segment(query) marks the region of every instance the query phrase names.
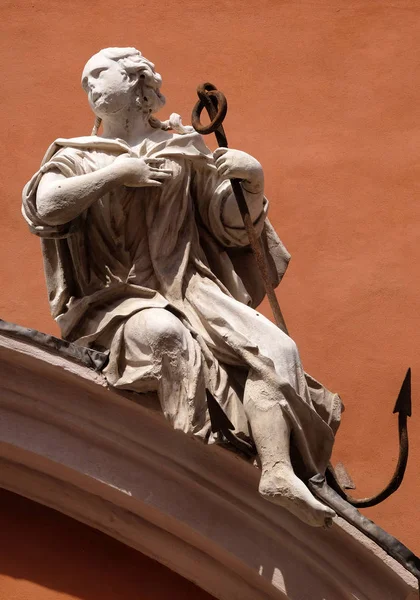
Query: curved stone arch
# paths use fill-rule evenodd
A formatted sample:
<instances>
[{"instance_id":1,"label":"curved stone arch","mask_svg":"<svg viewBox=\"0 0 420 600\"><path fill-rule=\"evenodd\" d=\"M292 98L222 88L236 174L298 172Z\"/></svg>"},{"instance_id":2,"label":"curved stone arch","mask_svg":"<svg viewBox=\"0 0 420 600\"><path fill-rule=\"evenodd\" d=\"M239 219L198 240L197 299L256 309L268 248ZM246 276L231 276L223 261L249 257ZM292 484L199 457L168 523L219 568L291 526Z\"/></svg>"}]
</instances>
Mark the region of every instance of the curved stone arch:
<instances>
[{"instance_id":1,"label":"curved stone arch","mask_svg":"<svg viewBox=\"0 0 420 600\"><path fill-rule=\"evenodd\" d=\"M309 528L284 511L262 500L257 493L258 471L238 457L219 448L209 447L170 428L159 411L156 398L121 393L108 389L101 375L62 356L55 350L0 334L0 486L46 505L100 530L162 563L221 600L304 599L406 600L416 597L415 579L372 543L339 519L330 531Z\"/></svg>"}]
</instances>

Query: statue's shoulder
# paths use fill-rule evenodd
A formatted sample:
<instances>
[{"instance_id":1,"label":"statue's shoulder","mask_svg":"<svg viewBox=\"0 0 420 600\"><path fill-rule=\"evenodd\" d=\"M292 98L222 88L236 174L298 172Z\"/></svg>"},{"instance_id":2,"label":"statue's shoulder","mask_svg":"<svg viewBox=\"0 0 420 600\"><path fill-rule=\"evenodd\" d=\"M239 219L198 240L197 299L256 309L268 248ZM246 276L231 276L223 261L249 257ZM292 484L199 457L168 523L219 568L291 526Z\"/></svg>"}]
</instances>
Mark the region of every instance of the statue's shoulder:
<instances>
[{"instance_id":1,"label":"statue's shoulder","mask_svg":"<svg viewBox=\"0 0 420 600\"><path fill-rule=\"evenodd\" d=\"M93 152L105 152L112 153L131 152L129 145L124 140L105 138L97 136L81 136L72 138L57 138L49 147L44 157L42 165L46 163L55 155L66 156L70 156ZM200 134L194 131L182 134L163 131L158 131L149 138L153 145L152 154L157 154L177 156L184 156L191 159L198 158L203 158L207 159L211 157L211 153Z\"/></svg>"},{"instance_id":2,"label":"statue's shoulder","mask_svg":"<svg viewBox=\"0 0 420 600\"><path fill-rule=\"evenodd\" d=\"M97 136L79 136L81 137L67 138L58 138L52 143L58 148L69 148L85 150L121 150L125 151L130 147L122 140L116 139L104 138Z\"/></svg>"},{"instance_id":3,"label":"statue's shoulder","mask_svg":"<svg viewBox=\"0 0 420 600\"><path fill-rule=\"evenodd\" d=\"M96 136L78 136L80 137L66 138L57 138L48 148L42 162L43 165L56 155L67 155L71 156L85 152L89 153L94 151L111 152L127 152L128 146L121 140L107 139Z\"/></svg>"}]
</instances>

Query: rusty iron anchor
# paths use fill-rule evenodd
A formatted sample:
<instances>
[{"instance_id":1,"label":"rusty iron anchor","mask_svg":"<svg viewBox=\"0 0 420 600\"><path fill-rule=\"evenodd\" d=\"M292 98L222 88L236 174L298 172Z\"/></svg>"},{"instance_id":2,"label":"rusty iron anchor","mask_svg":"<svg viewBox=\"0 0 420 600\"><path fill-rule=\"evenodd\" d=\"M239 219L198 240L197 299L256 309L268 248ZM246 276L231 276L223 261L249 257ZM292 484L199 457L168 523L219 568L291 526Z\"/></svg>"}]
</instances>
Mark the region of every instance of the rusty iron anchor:
<instances>
[{"instance_id":1,"label":"rusty iron anchor","mask_svg":"<svg viewBox=\"0 0 420 600\"><path fill-rule=\"evenodd\" d=\"M341 486L335 474L333 467L330 465L326 474L326 478L329 486L335 490L340 496L353 506L359 508L363 508L372 507L380 503L397 491L403 480L405 473L408 459L409 447L407 420L412 415L411 390L411 370L409 367L400 390L393 412L398 414L399 448L399 455L397 464L393 475L390 481L383 490L374 496L360 499L354 498L345 492Z\"/></svg>"},{"instance_id":2,"label":"rusty iron anchor","mask_svg":"<svg viewBox=\"0 0 420 600\"><path fill-rule=\"evenodd\" d=\"M411 369L408 369L399 393L393 412L398 414L399 444L399 456L397 465L391 480L385 488L375 496L362 499L356 499L347 494L341 487L330 464L324 476L319 474L311 478L307 483L309 488L319 499L332 508L344 519L376 543L417 578L420 588L420 559L410 550L397 539L359 512L357 508L363 508L375 506L397 491L401 484L406 470L409 449L407 419L411 414Z\"/></svg>"},{"instance_id":3,"label":"rusty iron anchor","mask_svg":"<svg viewBox=\"0 0 420 600\"><path fill-rule=\"evenodd\" d=\"M400 447L398 463L393 476L387 486L375 496L362 499L356 499L347 494L341 486L331 464L327 469L325 476L319 473L310 479L307 484L312 493L326 504L335 510L337 514L371 539L416 577L420 585L420 559L410 550L398 540L362 514L356 509L374 506L386 499L400 487L405 473L408 457L408 440L407 417L411 416L411 370L408 369L393 412L398 414L399 440ZM192 125L197 132L203 135L215 133L219 147L228 147L227 138L222 124L227 113L227 101L225 95L212 84L207 82L197 87L198 101L192 110ZM286 333L288 332L270 277L263 246L257 237L239 179L232 179L231 184L257 264L264 282L266 292L277 326ZM207 391L208 406L213 432L218 432L239 451L249 457L255 450L251 445L238 438L233 432L234 427L215 398ZM204 125L199 121L204 108L208 113L211 123Z\"/></svg>"}]
</instances>

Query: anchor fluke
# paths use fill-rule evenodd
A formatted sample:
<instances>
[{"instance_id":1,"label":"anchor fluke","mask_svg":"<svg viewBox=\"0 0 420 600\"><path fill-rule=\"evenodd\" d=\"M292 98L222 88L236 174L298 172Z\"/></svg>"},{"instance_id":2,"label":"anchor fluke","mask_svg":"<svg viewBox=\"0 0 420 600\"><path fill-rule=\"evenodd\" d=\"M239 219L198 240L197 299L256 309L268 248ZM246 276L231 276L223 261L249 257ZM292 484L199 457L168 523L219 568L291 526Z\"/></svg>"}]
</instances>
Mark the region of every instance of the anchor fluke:
<instances>
[{"instance_id":1,"label":"anchor fluke","mask_svg":"<svg viewBox=\"0 0 420 600\"><path fill-rule=\"evenodd\" d=\"M339 483L333 468L329 465L326 474L328 484L344 499L353 506L359 508L365 508L375 506L393 494L401 485L406 469L408 459L409 445L408 437L407 418L412 414L411 391L411 371L410 367L407 371L396 402L393 413L398 413L399 451L398 461L393 475L389 483L381 492L374 496L361 499L354 498L346 493Z\"/></svg>"},{"instance_id":2,"label":"anchor fluke","mask_svg":"<svg viewBox=\"0 0 420 600\"><path fill-rule=\"evenodd\" d=\"M411 417L412 413L411 390L411 368L408 368L407 372L399 393L394 409L393 413L397 413L402 414L406 416Z\"/></svg>"}]
</instances>

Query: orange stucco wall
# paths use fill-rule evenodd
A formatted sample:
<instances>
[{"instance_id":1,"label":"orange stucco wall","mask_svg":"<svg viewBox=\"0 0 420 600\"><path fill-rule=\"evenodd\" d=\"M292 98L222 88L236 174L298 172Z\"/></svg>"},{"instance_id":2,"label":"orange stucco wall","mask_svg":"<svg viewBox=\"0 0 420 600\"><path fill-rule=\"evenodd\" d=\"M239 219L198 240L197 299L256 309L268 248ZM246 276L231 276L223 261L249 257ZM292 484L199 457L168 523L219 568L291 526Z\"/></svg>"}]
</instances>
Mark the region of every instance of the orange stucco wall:
<instances>
[{"instance_id":1,"label":"orange stucco wall","mask_svg":"<svg viewBox=\"0 0 420 600\"><path fill-rule=\"evenodd\" d=\"M212 596L155 561L103 534L50 509L0 489L0 529L1 533L0 556L0 600L119 600L123 598L137 600L212 600Z\"/></svg>"},{"instance_id":2,"label":"orange stucco wall","mask_svg":"<svg viewBox=\"0 0 420 600\"><path fill-rule=\"evenodd\" d=\"M294 258L278 293L291 334L298 343L306 370L341 394L347 408L334 452L334 461L343 461L357 485L357 494L364 496L378 491L389 479L396 461L397 429L392 409L407 366L413 367L414 416L411 420L411 454L405 482L397 495L365 513L420 553L420 521L417 508L420 495L420 428L419 409L420 345L419 274L420 169L417 156L420 139L419 75L420 71L420 4L415 0L316 0L312 2L277 0L178 1L84 0L27 2L6 0L2 6L0 53L2 86L1 115L1 260L0 317L51 333L58 333L49 316L38 240L30 235L20 215L20 190L35 169L53 138L89 134L93 120L78 81L85 60L102 46L134 45L157 64L168 100L163 117L176 110L188 120L198 83L208 79L225 91L230 105L225 125L231 146L253 153L265 167L271 219Z\"/></svg>"}]
</instances>

